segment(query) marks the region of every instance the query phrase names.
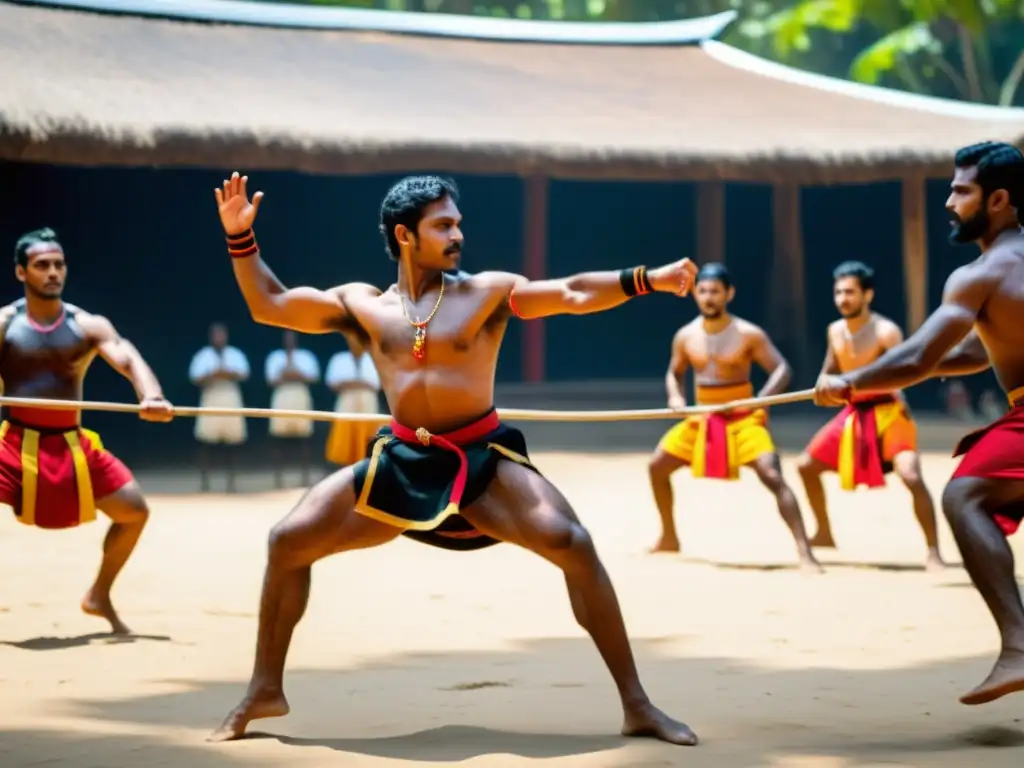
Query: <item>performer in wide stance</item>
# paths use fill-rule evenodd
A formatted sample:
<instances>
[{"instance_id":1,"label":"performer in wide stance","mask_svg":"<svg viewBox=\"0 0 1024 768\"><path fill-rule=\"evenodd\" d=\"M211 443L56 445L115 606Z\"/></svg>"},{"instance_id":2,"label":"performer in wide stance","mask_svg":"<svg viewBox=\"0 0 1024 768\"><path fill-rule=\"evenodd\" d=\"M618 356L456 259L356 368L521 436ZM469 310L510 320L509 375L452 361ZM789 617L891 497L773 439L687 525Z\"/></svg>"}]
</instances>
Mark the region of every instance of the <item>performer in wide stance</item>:
<instances>
[{"instance_id":1,"label":"performer in wide stance","mask_svg":"<svg viewBox=\"0 0 1024 768\"><path fill-rule=\"evenodd\" d=\"M917 426L900 391L878 391L857 395L812 438L799 462L799 469L809 503L816 519L817 530L811 541L813 547L835 548L821 476L824 471L837 472L842 490L851 491L862 485L871 488L885 487L885 474L895 471L912 495L914 513L924 535L927 550L926 570L941 570L945 565L940 556L935 512L931 496L923 480L917 444ZM842 317L828 326L827 349L822 372L829 374L850 371L868 364L902 341L903 333L895 322L871 310L875 288L874 271L862 262L850 261L838 265L833 272L833 292L835 304Z\"/></svg>"},{"instance_id":2,"label":"performer in wide stance","mask_svg":"<svg viewBox=\"0 0 1024 768\"><path fill-rule=\"evenodd\" d=\"M97 508L113 521L104 542L101 568L81 604L82 611L108 620L114 633L129 633L113 607L109 591L136 545L148 517L148 507L139 487L124 464L100 444L95 433L80 429L81 411L21 407L5 409L0 427L0 503L10 505L20 523L46 529L68 528L95 521ZM136 348L117 333L108 319L91 314L61 300L66 277L65 253L52 229L40 229L23 235L15 245L15 274L25 287L25 298L0 309L0 372L5 396L62 400L82 400L85 375L97 353L133 383L142 406L141 418L151 421L170 421L174 410L164 398L157 379Z\"/></svg>"},{"instance_id":3,"label":"performer in wide stance","mask_svg":"<svg viewBox=\"0 0 1024 768\"><path fill-rule=\"evenodd\" d=\"M979 245L981 257L953 272L947 280L942 304L915 333L867 366L839 375L823 374L816 387L816 403L835 406L854 398L857 392L904 388L930 377L970 374L987 368L989 361L1010 402L1010 413L962 439L954 454L963 458L943 494L943 508L967 570L994 617L1003 645L992 672L982 683L959 700L966 704L981 704L1024 689L1024 608L1014 574L1014 559L1006 537L1015 532L1024 516L1024 267L1024 237L1018 212L1024 207L1024 155L1012 145L988 142L963 148L955 155L955 170L946 207L952 219L951 241ZM987 362L978 344L987 351Z\"/></svg>"},{"instance_id":4,"label":"performer in wide stance","mask_svg":"<svg viewBox=\"0 0 1024 768\"><path fill-rule=\"evenodd\" d=\"M433 176L404 178L388 191L381 208L380 228L390 257L398 263L397 283L384 291L358 282L323 291L307 287L286 289L261 259L252 226L263 193L247 198L246 178L235 175L215 192L238 284L255 321L307 333L352 332L366 339L394 420L380 430L365 459L322 480L272 531L261 603L255 665L247 694L211 739L224 740L240 737L251 719L284 715L289 709L283 690L283 667L292 632L307 605L311 564L333 553L383 544L402 534L448 549L475 549L509 541L541 555L563 571L575 617L593 638L616 683L624 710L623 735L653 737L685 746L697 743L694 732L654 707L640 683L616 595L588 533L562 495L531 464L522 432L501 423L492 403L496 363L508 319L600 312L652 291L687 294L697 268L687 259L649 271L643 267L538 281L502 272L483 272L455 280L443 272L458 267L463 241L455 184Z\"/></svg>"},{"instance_id":5,"label":"performer in wide stance","mask_svg":"<svg viewBox=\"0 0 1024 768\"><path fill-rule=\"evenodd\" d=\"M649 463L650 481L662 524L662 535L653 552L679 552L680 544L674 520L672 474L682 466L690 466L693 477L738 480L740 467L749 466L777 500L779 512L794 538L801 566L810 571L822 571L812 553L796 498L782 476L780 460L767 426L767 411L761 408L724 411L708 415L690 416L672 427L662 438ZM724 264L712 263L701 266L693 293L701 316L681 328L674 336L666 383L669 408L681 409L686 406L683 380L688 369L693 368L696 400L699 405L717 405L754 397L750 376L752 364L757 363L769 376L758 397L783 392L791 376L790 366L761 328L726 311L736 289Z\"/></svg>"}]
</instances>

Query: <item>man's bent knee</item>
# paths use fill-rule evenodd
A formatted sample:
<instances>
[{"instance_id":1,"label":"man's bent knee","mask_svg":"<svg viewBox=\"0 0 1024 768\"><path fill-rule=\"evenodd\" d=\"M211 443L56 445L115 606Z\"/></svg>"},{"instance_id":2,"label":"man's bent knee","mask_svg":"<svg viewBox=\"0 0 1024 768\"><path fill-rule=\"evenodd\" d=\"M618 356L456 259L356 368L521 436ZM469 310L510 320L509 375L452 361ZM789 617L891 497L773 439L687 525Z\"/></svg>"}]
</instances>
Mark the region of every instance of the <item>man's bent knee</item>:
<instances>
[{"instance_id":1,"label":"man's bent knee","mask_svg":"<svg viewBox=\"0 0 1024 768\"><path fill-rule=\"evenodd\" d=\"M650 459L648 463L648 471L652 479L663 479L668 477L686 463L674 456L659 448Z\"/></svg>"},{"instance_id":2,"label":"man's bent knee","mask_svg":"<svg viewBox=\"0 0 1024 768\"><path fill-rule=\"evenodd\" d=\"M801 454L798 459L797 466L798 472L804 477L812 477L821 474L824 470L824 466L817 460L806 452Z\"/></svg>"},{"instance_id":3,"label":"man's bent knee","mask_svg":"<svg viewBox=\"0 0 1024 768\"><path fill-rule=\"evenodd\" d=\"M595 552L593 541L588 530L578 521L566 519L555 526L549 527L545 530L536 531L527 542L528 546L537 553L561 565L569 565L591 559Z\"/></svg>"},{"instance_id":4,"label":"man's bent knee","mask_svg":"<svg viewBox=\"0 0 1024 768\"><path fill-rule=\"evenodd\" d=\"M784 490L786 486L782 475L780 461L777 454L766 454L759 457L750 465L757 475L762 484L772 493L777 494Z\"/></svg>"},{"instance_id":5,"label":"man's bent knee","mask_svg":"<svg viewBox=\"0 0 1024 768\"><path fill-rule=\"evenodd\" d=\"M113 493L97 501L96 505L113 523L142 525L148 520L149 514L148 505L137 483L133 481L132 482Z\"/></svg>"},{"instance_id":6,"label":"man's bent knee","mask_svg":"<svg viewBox=\"0 0 1024 768\"><path fill-rule=\"evenodd\" d=\"M943 490L941 501L944 514L951 525L958 519L968 505L984 498L987 481L981 478L966 477L952 479Z\"/></svg>"},{"instance_id":7,"label":"man's bent knee","mask_svg":"<svg viewBox=\"0 0 1024 768\"><path fill-rule=\"evenodd\" d=\"M915 491L923 489L924 485L921 471L920 462L916 453L908 451L897 454L893 459L893 469L908 489Z\"/></svg>"}]
</instances>

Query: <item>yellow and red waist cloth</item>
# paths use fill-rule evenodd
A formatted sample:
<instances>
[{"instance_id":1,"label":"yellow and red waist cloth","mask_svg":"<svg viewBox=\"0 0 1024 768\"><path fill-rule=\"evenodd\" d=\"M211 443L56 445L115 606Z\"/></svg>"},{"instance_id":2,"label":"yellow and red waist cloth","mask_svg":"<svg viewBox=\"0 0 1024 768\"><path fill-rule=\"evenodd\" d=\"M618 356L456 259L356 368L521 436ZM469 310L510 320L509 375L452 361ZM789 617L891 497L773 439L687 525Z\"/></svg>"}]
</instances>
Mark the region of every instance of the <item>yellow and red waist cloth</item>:
<instances>
[{"instance_id":1,"label":"yellow and red waist cloth","mask_svg":"<svg viewBox=\"0 0 1024 768\"><path fill-rule=\"evenodd\" d=\"M660 449L690 466L694 477L732 480L738 479L740 468L753 462L763 455L775 452L776 448L767 427L767 413L763 407L702 415L689 416L669 429L658 444ZM696 387L696 400L698 405L719 405L754 397L752 384L747 382L738 384Z\"/></svg>"},{"instance_id":2,"label":"yellow and red waist cloth","mask_svg":"<svg viewBox=\"0 0 1024 768\"><path fill-rule=\"evenodd\" d=\"M0 425L0 503L11 505L17 519L24 524L50 529L70 528L96 519L96 502L132 481L131 473L117 458L105 450L98 434L78 426L78 412L46 409L11 408Z\"/></svg>"},{"instance_id":3,"label":"yellow and red waist cloth","mask_svg":"<svg viewBox=\"0 0 1024 768\"><path fill-rule=\"evenodd\" d=\"M857 396L817 432L808 444L807 452L810 456L838 473L842 490L852 490L861 485L872 488L885 486L884 475L892 470L892 461L900 452L917 450L917 428L904 401L894 394L872 394Z\"/></svg>"}]
</instances>

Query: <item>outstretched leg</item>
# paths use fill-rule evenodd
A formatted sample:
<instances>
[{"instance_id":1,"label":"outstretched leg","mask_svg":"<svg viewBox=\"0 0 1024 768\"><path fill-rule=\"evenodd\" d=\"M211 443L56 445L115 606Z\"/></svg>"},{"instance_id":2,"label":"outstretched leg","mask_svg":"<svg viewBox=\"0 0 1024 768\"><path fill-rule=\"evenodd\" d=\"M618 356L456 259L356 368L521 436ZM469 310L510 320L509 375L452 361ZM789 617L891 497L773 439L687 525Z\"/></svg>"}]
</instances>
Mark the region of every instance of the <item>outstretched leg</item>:
<instances>
[{"instance_id":1,"label":"outstretched leg","mask_svg":"<svg viewBox=\"0 0 1024 768\"><path fill-rule=\"evenodd\" d=\"M248 689L241 702L210 737L209 741L224 741L240 738L251 720L285 715L290 710L283 690L284 666L293 631L307 605L312 563L336 552L377 546L398 537L400 530L358 514L354 510L355 497L352 468L345 468L327 477L311 489L291 512L272 529L269 536L268 557L260 605L254 667Z\"/></svg>"},{"instance_id":2,"label":"outstretched leg","mask_svg":"<svg viewBox=\"0 0 1024 768\"><path fill-rule=\"evenodd\" d=\"M147 504L137 483L133 481L116 491L97 501L97 507L112 520L103 544L101 565L94 582L82 600L81 607L85 613L106 619L111 624L111 631L116 634L129 634L130 630L121 620L113 607L110 593L114 581L121 571L134 550L149 516Z\"/></svg>"},{"instance_id":3,"label":"outstretched leg","mask_svg":"<svg viewBox=\"0 0 1024 768\"><path fill-rule=\"evenodd\" d=\"M993 518L993 514L1001 510L1020 509L1024 504L1024 481L962 477L953 480L947 485L942 498L943 510L955 537L965 568L996 621L1001 636L1001 651L993 669L984 682L959 699L964 704L981 704L1024 689L1024 605L1015 579L1013 554L1003 532Z\"/></svg>"},{"instance_id":4,"label":"outstretched leg","mask_svg":"<svg viewBox=\"0 0 1024 768\"><path fill-rule=\"evenodd\" d=\"M893 458L893 468L912 495L914 514L925 537L927 549L926 570L937 571L945 569L945 564L940 555L935 510L931 496L923 481L918 453L912 451L902 451Z\"/></svg>"},{"instance_id":5,"label":"outstretched leg","mask_svg":"<svg viewBox=\"0 0 1024 768\"><path fill-rule=\"evenodd\" d=\"M660 447L654 453L648 464L650 482L662 527L661 535L658 542L651 548L650 552L680 552L680 542L674 519L674 495L671 479L672 473L686 465L684 461L668 453Z\"/></svg>"},{"instance_id":6,"label":"outstretched leg","mask_svg":"<svg viewBox=\"0 0 1024 768\"><path fill-rule=\"evenodd\" d=\"M835 548L835 543L831 528L827 507L826 497L821 478L822 473L831 469L827 465L812 457L804 452L799 459L798 470L802 480L809 505L815 517L817 529L810 542L812 547L827 548Z\"/></svg>"},{"instance_id":7,"label":"outstretched leg","mask_svg":"<svg viewBox=\"0 0 1024 768\"><path fill-rule=\"evenodd\" d=\"M563 571L574 613L581 626L591 635L617 686L624 711L623 735L647 736L682 745L696 745L697 737L688 726L669 717L652 704L641 684L615 592L608 575L597 554L589 534L580 523L566 500L550 483L527 467L508 461L501 461L494 479L483 496L463 512L464 517L480 531L497 539L519 545L547 559Z\"/></svg>"},{"instance_id":8,"label":"outstretched leg","mask_svg":"<svg viewBox=\"0 0 1024 768\"><path fill-rule=\"evenodd\" d=\"M764 486L775 496L780 514L789 529L797 547L798 557L802 570L814 573L822 573L823 569L812 553L797 500L783 477L778 453L761 454L751 465Z\"/></svg>"}]
</instances>

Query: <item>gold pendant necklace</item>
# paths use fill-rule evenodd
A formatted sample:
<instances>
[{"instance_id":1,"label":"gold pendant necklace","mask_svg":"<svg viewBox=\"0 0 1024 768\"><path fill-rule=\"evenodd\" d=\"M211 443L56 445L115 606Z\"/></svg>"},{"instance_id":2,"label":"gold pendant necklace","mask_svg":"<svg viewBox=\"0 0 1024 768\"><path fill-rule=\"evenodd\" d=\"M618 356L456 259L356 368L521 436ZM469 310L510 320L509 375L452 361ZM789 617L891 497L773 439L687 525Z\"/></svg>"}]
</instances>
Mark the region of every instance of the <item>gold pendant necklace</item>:
<instances>
[{"instance_id":1,"label":"gold pendant necklace","mask_svg":"<svg viewBox=\"0 0 1024 768\"><path fill-rule=\"evenodd\" d=\"M434 317L439 308L444 292L444 282L443 274L438 297L432 310L428 317L424 321L413 320L407 307L405 297L399 293L402 303L403 312L408 322L412 325L415 330L412 352L413 357L418 361L422 362L426 358L427 327Z\"/></svg>"}]
</instances>

